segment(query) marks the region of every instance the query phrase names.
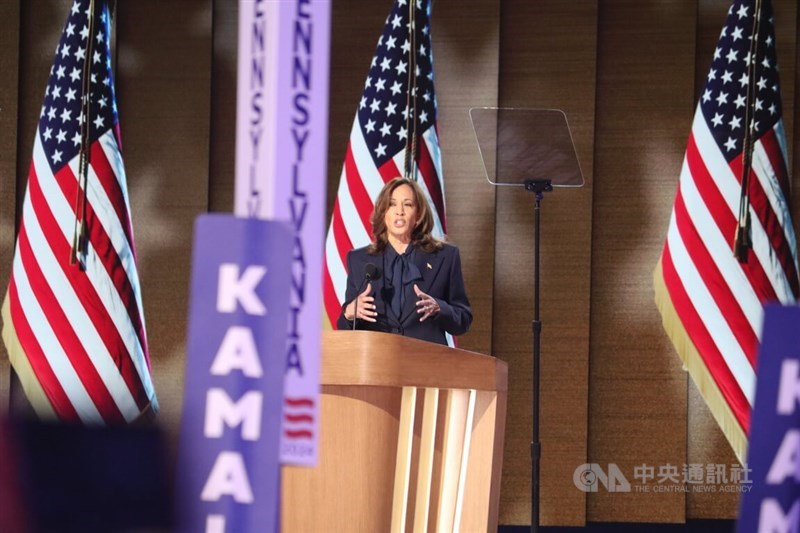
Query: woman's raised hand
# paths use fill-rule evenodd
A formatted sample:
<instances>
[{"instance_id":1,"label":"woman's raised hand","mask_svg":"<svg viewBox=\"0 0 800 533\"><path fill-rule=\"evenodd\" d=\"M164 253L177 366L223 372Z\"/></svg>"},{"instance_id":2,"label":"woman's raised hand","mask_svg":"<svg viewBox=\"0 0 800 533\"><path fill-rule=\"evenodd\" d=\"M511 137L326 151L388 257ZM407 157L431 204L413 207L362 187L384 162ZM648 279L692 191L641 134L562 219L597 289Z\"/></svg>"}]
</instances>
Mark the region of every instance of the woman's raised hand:
<instances>
[{"instance_id":1,"label":"woman's raised hand","mask_svg":"<svg viewBox=\"0 0 800 533\"><path fill-rule=\"evenodd\" d=\"M371 296L372 290L371 282L368 282L364 290L357 297L354 301L349 304L346 310L345 318L349 320L353 320L354 308L357 313L355 318L371 322L376 322L377 312L375 311L376 307L374 304L374 297Z\"/></svg>"}]
</instances>

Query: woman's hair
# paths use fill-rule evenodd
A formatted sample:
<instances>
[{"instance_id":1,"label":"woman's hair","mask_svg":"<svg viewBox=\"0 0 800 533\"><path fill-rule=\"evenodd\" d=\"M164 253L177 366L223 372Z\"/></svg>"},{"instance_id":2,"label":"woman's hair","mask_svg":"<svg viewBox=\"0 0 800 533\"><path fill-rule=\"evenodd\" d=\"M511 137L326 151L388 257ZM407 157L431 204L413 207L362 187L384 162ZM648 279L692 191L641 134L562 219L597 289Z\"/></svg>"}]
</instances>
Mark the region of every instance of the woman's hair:
<instances>
[{"instance_id":1,"label":"woman's hair","mask_svg":"<svg viewBox=\"0 0 800 533\"><path fill-rule=\"evenodd\" d=\"M385 215L391 205L391 198L394 191L402 185L409 185L414 193L417 210L416 226L412 229L411 239L414 246L428 253L441 249L443 242L430 235L434 228L434 219L428 202L420 186L412 179L398 177L393 179L386 184L378 195L374 208L371 220L374 241L369 245L368 254L378 254L383 252L388 244L387 229L385 221Z\"/></svg>"}]
</instances>

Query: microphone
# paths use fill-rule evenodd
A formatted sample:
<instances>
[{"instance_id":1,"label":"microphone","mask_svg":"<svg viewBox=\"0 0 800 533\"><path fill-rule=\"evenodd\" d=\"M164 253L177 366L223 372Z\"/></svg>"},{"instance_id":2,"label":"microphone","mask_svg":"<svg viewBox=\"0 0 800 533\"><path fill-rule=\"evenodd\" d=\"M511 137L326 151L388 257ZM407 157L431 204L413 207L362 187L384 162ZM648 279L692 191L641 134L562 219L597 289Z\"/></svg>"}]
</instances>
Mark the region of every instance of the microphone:
<instances>
[{"instance_id":1,"label":"microphone","mask_svg":"<svg viewBox=\"0 0 800 533\"><path fill-rule=\"evenodd\" d=\"M359 295L365 284L372 280L376 279L379 275L379 270L375 264L369 263L365 265L365 279L358 291ZM356 331L357 316L358 294L355 299L354 306L353 331Z\"/></svg>"},{"instance_id":2,"label":"microphone","mask_svg":"<svg viewBox=\"0 0 800 533\"><path fill-rule=\"evenodd\" d=\"M379 273L379 270L376 265L372 264L373 263L368 263L365 267L365 279L367 282L374 279L378 277Z\"/></svg>"}]
</instances>

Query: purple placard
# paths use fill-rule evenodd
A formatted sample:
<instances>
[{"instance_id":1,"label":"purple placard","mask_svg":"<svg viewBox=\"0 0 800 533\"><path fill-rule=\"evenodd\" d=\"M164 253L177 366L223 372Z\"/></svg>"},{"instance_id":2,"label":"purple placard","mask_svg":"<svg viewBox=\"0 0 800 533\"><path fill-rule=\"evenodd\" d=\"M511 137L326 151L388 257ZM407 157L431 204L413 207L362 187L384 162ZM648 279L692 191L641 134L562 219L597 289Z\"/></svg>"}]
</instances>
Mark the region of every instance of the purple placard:
<instances>
[{"instance_id":1,"label":"purple placard","mask_svg":"<svg viewBox=\"0 0 800 533\"><path fill-rule=\"evenodd\" d=\"M282 434L281 459L285 464L314 465L317 461L322 305L322 273L325 225L327 158L330 0L240 0L239 20L235 215L290 221L293 228L291 298L286 355L284 430Z\"/></svg>"},{"instance_id":2,"label":"purple placard","mask_svg":"<svg viewBox=\"0 0 800 533\"><path fill-rule=\"evenodd\" d=\"M800 524L800 307L792 306L769 305L765 309L762 343L759 352L756 391L749 438L748 463L752 480L750 490L743 491L738 528L738 532L775 531L797 531Z\"/></svg>"},{"instance_id":3,"label":"purple placard","mask_svg":"<svg viewBox=\"0 0 800 533\"><path fill-rule=\"evenodd\" d=\"M277 531L280 483L278 453L281 428L286 335L292 258L286 253L294 239L289 224L215 214L200 216L196 222L193 253L185 388L178 459L177 498L181 531L216 533L244 531Z\"/></svg>"}]
</instances>

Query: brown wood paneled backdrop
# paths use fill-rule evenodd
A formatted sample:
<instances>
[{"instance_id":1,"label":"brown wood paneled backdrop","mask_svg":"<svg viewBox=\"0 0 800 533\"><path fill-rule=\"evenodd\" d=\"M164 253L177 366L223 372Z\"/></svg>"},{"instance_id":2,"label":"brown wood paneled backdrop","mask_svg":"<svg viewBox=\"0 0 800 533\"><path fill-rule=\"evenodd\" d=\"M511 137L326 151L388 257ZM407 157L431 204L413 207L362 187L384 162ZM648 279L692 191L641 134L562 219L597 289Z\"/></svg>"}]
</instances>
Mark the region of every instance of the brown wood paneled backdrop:
<instances>
[{"instance_id":1,"label":"brown wood paneled backdrop","mask_svg":"<svg viewBox=\"0 0 800 533\"><path fill-rule=\"evenodd\" d=\"M212 51L212 0L180 0L172 2L117 2L117 60L116 77L123 152L128 178L140 278L148 280L142 287L154 382L161 405L161 416L171 427L177 427L181 407L188 300L188 280L194 219L209 208Z\"/></svg>"},{"instance_id":2,"label":"brown wood paneled backdrop","mask_svg":"<svg viewBox=\"0 0 800 533\"><path fill-rule=\"evenodd\" d=\"M592 247L592 328L590 388L589 453L592 461L604 465L616 462L625 473L642 464L654 466L686 464L686 377L663 334L652 296L652 272L660 255L693 110L695 5L679 0L656 3L628 1L601 3L598 45L594 215ZM686 517L683 493L612 493L600 491L589 498L588 519L621 520L626 516L636 521L681 522Z\"/></svg>"},{"instance_id":3,"label":"brown wood paneled backdrop","mask_svg":"<svg viewBox=\"0 0 800 533\"><path fill-rule=\"evenodd\" d=\"M3 30L0 34L0 50L4 51L0 57L0 72L5 73L0 78L0 281L9 279L16 230L15 223L17 179L17 152L20 61L20 0L1 3L0 8L0 20L4 21ZM0 357L0 413L7 409L9 397L9 367L7 357ZM0 293L6 292L4 284Z\"/></svg>"},{"instance_id":4,"label":"brown wood paneled backdrop","mask_svg":"<svg viewBox=\"0 0 800 533\"><path fill-rule=\"evenodd\" d=\"M587 185L580 189L559 189L544 196L540 213L540 317L542 322L540 395L541 487L541 524L579 525L585 520L586 495L575 488L571 477L576 467L586 462L587 432L591 236L592 230L592 210L597 2L521 1L502 2L502 19L499 104L504 107L562 109L568 118ZM530 523L530 448L532 425L532 343L534 248L534 195L519 188L500 188L497 200L497 237L493 353L509 362L509 400L501 514L509 523Z\"/></svg>"},{"instance_id":5,"label":"brown wood paneled backdrop","mask_svg":"<svg viewBox=\"0 0 800 533\"><path fill-rule=\"evenodd\" d=\"M582 2L506 0L435 0L432 33L450 238L461 248L466 282L476 316L472 331L458 341L461 348L495 355L509 363L510 387L500 514L501 524L530 523L531 360L533 303L533 197L528 193L494 189L486 182L467 111L474 106L558 108L567 113L586 183L582 189L554 191L542 201L541 316L543 322L541 382L541 524L578 525L588 521L679 522L692 518L735 517L737 495L717 493L583 493L573 485L573 471L583 463L616 464L630 477L635 466L731 465L734 457L665 337L653 301L651 276L662 247L693 112L729 2L725 0L589 0ZM237 3L232 0L118 1L115 63L122 135L154 375L162 409L160 417L174 451L181 408L192 227L197 214L232 209ZM62 0L11 0L0 3L0 290L5 293L13 252L15 226L24 189L38 113L53 51L70 3ZM328 212L332 207L355 109L390 0L335 0L332 5L330 138L328 156ZM797 97L797 5L791 0L774 0L786 130L791 154L795 153L794 119ZM7 358L0 356L0 411L7 408L9 383ZM800 216L797 187L793 192L795 222Z\"/></svg>"}]
</instances>

